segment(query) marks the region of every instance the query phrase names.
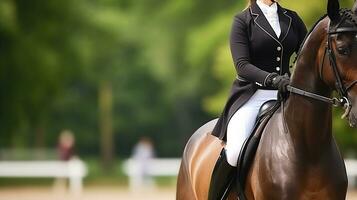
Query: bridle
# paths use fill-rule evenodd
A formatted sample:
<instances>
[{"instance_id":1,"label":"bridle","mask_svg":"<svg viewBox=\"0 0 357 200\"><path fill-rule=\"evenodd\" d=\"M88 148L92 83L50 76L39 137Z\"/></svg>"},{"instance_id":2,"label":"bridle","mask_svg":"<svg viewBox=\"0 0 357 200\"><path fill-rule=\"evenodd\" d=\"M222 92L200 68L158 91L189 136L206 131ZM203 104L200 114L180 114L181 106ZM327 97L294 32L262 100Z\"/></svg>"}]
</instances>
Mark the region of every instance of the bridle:
<instances>
[{"instance_id":1,"label":"bridle","mask_svg":"<svg viewBox=\"0 0 357 200\"><path fill-rule=\"evenodd\" d=\"M323 78L323 74L324 60L327 54L329 58L331 68L332 68L335 79L335 84L339 97L335 97L331 98L323 96L309 92L303 90L292 86L288 86L288 90L289 92L308 97L328 103L329 103L336 107L342 107L346 110L342 116L343 119L348 116L352 108L352 105L348 97L348 92L356 83L357 85L357 80L355 80L351 83L346 86L344 85L337 65L336 58L335 54L332 47L332 36L337 34L350 32L357 33L357 25L356 20L352 15L352 11L347 9L343 9L339 12L342 14L340 21L332 27L329 27L327 43L323 57L320 69L319 68L321 81ZM351 20L355 25L352 27L340 27L340 25L347 19ZM313 31L311 29L310 33ZM313 27L313 30L316 25Z\"/></svg>"}]
</instances>

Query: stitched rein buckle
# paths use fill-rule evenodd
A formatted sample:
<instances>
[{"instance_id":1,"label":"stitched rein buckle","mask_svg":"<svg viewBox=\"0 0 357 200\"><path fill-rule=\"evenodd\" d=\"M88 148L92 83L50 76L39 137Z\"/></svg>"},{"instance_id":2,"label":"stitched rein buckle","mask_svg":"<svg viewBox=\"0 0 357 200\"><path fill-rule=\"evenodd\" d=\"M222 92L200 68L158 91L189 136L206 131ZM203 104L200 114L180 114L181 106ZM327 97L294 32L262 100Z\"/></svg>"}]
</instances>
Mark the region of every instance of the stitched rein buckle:
<instances>
[{"instance_id":1,"label":"stitched rein buckle","mask_svg":"<svg viewBox=\"0 0 357 200\"><path fill-rule=\"evenodd\" d=\"M333 98L332 99L332 105L335 107L340 107L341 106L342 108L343 103L343 99L339 99L335 97Z\"/></svg>"},{"instance_id":2,"label":"stitched rein buckle","mask_svg":"<svg viewBox=\"0 0 357 200\"><path fill-rule=\"evenodd\" d=\"M347 97L343 97L340 101L341 101L342 104L343 102L343 107L345 110L344 114L341 116L341 119L343 119L347 117L351 111L352 107L351 103L350 102Z\"/></svg>"}]
</instances>

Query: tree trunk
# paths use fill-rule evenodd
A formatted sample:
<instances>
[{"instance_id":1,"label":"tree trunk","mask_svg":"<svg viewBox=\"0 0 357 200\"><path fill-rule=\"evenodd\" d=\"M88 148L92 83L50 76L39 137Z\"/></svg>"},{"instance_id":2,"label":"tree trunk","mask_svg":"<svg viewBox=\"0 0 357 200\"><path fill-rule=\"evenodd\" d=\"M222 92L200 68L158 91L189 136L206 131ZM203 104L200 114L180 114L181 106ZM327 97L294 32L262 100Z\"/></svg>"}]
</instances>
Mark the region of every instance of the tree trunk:
<instances>
[{"instance_id":1,"label":"tree trunk","mask_svg":"<svg viewBox=\"0 0 357 200\"><path fill-rule=\"evenodd\" d=\"M99 124L101 140L101 157L103 165L103 168L107 170L111 168L113 160L113 153L114 147L113 142L113 138L112 115L112 90L111 83L108 81L103 81L100 83L99 92L99 97L98 95L99 101Z\"/></svg>"}]
</instances>

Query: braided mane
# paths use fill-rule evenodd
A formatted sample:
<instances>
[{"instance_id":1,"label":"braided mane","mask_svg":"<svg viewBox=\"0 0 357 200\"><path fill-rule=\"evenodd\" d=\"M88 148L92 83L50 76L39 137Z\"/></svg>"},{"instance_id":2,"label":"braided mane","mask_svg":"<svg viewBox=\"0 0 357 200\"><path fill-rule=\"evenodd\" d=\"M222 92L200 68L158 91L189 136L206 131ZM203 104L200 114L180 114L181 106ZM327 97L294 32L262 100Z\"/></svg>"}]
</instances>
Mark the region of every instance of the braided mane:
<instances>
[{"instance_id":1,"label":"braided mane","mask_svg":"<svg viewBox=\"0 0 357 200\"><path fill-rule=\"evenodd\" d=\"M340 9L340 11L341 21L345 20L349 20L349 23L350 21L353 25L357 26L357 15L355 15L353 11L351 9L343 8L344 9Z\"/></svg>"}]
</instances>

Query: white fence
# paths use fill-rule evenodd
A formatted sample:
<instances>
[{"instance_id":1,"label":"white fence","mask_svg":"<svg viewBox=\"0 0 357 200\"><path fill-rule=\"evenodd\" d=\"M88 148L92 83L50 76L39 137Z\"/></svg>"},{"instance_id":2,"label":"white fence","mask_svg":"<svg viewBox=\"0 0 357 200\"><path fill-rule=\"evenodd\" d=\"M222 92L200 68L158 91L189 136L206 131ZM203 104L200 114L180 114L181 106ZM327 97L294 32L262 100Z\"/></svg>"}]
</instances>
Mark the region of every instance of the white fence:
<instances>
[{"instance_id":1,"label":"white fence","mask_svg":"<svg viewBox=\"0 0 357 200\"><path fill-rule=\"evenodd\" d=\"M130 188L134 189L143 185L140 185L144 182L145 176L157 177L158 176L177 176L181 160L180 158L155 158L143 163L141 163L132 159L129 159L124 162L124 172L129 176L129 180ZM357 187L357 160L349 159L345 160L347 174L349 181L349 187Z\"/></svg>"},{"instance_id":2,"label":"white fence","mask_svg":"<svg viewBox=\"0 0 357 200\"><path fill-rule=\"evenodd\" d=\"M87 169L85 163L78 159L74 159L69 161L7 161L0 161L0 177L21 177L46 178L50 177L55 178L69 178L69 183L70 191L77 194L82 191L82 185L83 179L87 173Z\"/></svg>"},{"instance_id":3,"label":"white fence","mask_svg":"<svg viewBox=\"0 0 357 200\"><path fill-rule=\"evenodd\" d=\"M129 176L129 184L130 188L134 191L140 187L147 186L148 181L150 185L151 183L150 177L165 176L177 176L179 169L181 159L177 158L157 158L144 161L141 162L133 159L129 159L124 162L123 169L125 173Z\"/></svg>"}]
</instances>

